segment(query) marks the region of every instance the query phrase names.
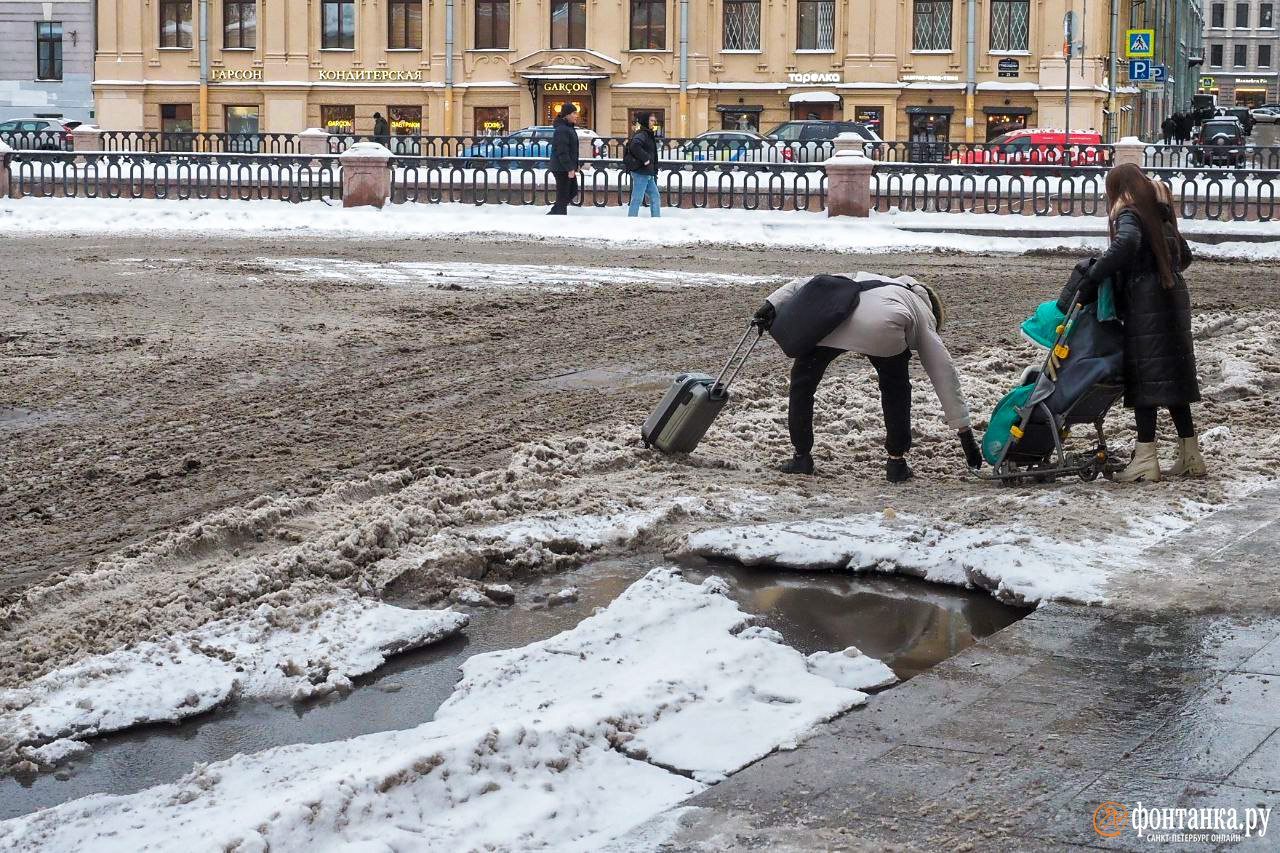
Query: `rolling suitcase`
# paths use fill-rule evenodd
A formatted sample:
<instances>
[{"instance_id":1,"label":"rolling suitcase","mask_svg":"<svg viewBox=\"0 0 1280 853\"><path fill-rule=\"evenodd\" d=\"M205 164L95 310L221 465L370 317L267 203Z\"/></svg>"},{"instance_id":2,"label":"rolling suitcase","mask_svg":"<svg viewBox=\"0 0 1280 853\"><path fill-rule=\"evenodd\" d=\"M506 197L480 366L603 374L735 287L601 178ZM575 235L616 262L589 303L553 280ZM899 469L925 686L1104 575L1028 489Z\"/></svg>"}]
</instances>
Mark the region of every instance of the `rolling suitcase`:
<instances>
[{"instance_id":1,"label":"rolling suitcase","mask_svg":"<svg viewBox=\"0 0 1280 853\"><path fill-rule=\"evenodd\" d=\"M661 401L643 424L641 434L645 446L655 448L665 453L688 453L695 449L718 414L730 398L729 388L763 335L757 330L757 338L742 352L754 328L753 323L748 328L718 377L700 373L690 373L677 376ZM737 366L729 373L736 360Z\"/></svg>"}]
</instances>

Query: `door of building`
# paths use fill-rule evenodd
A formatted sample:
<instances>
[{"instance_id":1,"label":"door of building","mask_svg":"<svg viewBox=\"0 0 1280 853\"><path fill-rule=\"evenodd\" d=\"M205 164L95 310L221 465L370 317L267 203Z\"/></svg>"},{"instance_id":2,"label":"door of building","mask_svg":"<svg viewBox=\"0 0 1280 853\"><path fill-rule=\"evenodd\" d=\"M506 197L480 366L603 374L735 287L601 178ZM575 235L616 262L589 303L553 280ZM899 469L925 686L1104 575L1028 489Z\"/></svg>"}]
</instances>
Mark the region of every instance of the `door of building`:
<instances>
[{"instance_id":1,"label":"door of building","mask_svg":"<svg viewBox=\"0 0 1280 853\"><path fill-rule=\"evenodd\" d=\"M161 124L161 149L167 151L191 151L193 146L192 104L160 104Z\"/></svg>"},{"instance_id":2,"label":"door of building","mask_svg":"<svg viewBox=\"0 0 1280 853\"><path fill-rule=\"evenodd\" d=\"M921 112L909 112L909 137L910 159L917 162L945 162L947 158L947 144L949 140L950 121L951 117L949 113Z\"/></svg>"},{"instance_id":3,"label":"door of building","mask_svg":"<svg viewBox=\"0 0 1280 853\"><path fill-rule=\"evenodd\" d=\"M579 109L578 126L584 128L594 128L592 87L589 81L556 80L543 82L539 88L541 105L539 112L542 125L553 125L564 103L571 102Z\"/></svg>"},{"instance_id":4,"label":"door of building","mask_svg":"<svg viewBox=\"0 0 1280 853\"><path fill-rule=\"evenodd\" d=\"M802 102L792 104L791 115L792 120L817 120L830 121L835 119L835 104L830 102L817 102L807 103Z\"/></svg>"}]
</instances>

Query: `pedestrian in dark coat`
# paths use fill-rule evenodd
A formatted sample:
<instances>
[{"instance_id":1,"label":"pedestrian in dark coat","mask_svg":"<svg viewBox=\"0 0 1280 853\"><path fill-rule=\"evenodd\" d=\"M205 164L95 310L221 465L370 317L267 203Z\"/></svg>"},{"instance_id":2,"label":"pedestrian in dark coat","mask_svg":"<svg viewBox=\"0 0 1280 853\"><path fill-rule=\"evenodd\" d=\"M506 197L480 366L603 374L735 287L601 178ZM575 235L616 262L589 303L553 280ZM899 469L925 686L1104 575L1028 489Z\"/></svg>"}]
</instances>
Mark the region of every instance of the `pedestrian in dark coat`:
<instances>
[{"instance_id":1,"label":"pedestrian in dark coat","mask_svg":"<svg viewBox=\"0 0 1280 853\"><path fill-rule=\"evenodd\" d=\"M660 198L657 183L659 157L657 140L654 127L655 122L651 113L643 112L637 114L638 129L627 144L624 156L624 166L631 176L632 190L629 211L629 217L637 217L640 206L648 196L651 216L655 218L660 216Z\"/></svg>"},{"instance_id":2,"label":"pedestrian in dark coat","mask_svg":"<svg viewBox=\"0 0 1280 853\"><path fill-rule=\"evenodd\" d=\"M571 102L566 102L561 108L555 121L549 161L549 167L556 184L556 200L548 215L566 215L568 206L578 194L578 184L577 177L580 164L577 129L578 107Z\"/></svg>"},{"instance_id":3,"label":"pedestrian in dark coat","mask_svg":"<svg viewBox=\"0 0 1280 853\"><path fill-rule=\"evenodd\" d=\"M1085 305L1095 300L1100 284L1109 277L1115 289L1117 313L1124 325L1125 405L1135 410L1138 436L1132 462L1115 478L1120 482L1155 482L1161 478L1155 442L1157 408L1168 408L1179 435L1179 458L1170 475L1204 476L1205 471L1189 405L1200 400L1192 333L1189 292L1180 273L1192 262L1190 250L1178 231L1172 204L1159 199L1168 189L1158 190L1137 165L1125 164L1111 169L1106 180L1111 240L1109 248L1087 271L1075 300ZM1071 296L1064 293L1058 308L1071 309Z\"/></svg>"},{"instance_id":4,"label":"pedestrian in dark coat","mask_svg":"<svg viewBox=\"0 0 1280 853\"><path fill-rule=\"evenodd\" d=\"M390 131L389 124L385 117L379 112L375 112L373 118L373 141L388 147L390 147Z\"/></svg>"},{"instance_id":5,"label":"pedestrian in dark coat","mask_svg":"<svg viewBox=\"0 0 1280 853\"><path fill-rule=\"evenodd\" d=\"M1176 123L1173 117L1169 116L1164 119L1161 124L1161 131L1164 145L1168 145L1172 144L1176 129Z\"/></svg>"}]
</instances>

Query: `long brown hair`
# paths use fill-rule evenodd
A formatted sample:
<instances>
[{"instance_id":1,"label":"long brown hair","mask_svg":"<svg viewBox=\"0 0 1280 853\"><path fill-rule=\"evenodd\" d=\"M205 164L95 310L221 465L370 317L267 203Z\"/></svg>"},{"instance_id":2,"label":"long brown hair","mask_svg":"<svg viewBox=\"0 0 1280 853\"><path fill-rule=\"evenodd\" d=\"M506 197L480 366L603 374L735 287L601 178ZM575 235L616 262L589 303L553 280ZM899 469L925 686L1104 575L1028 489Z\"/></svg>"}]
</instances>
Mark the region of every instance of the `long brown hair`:
<instances>
[{"instance_id":1,"label":"long brown hair","mask_svg":"<svg viewBox=\"0 0 1280 853\"><path fill-rule=\"evenodd\" d=\"M1165 223L1170 226L1175 237L1181 237L1177 218L1176 203L1169 185L1160 179L1153 179L1153 185L1158 200L1162 206L1161 210Z\"/></svg>"},{"instance_id":2,"label":"long brown hair","mask_svg":"<svg viewBox=\"0 0 1280 853\"><path fill-rule=\"evenodd\" d=\"M1109 228L1111 236L1115 237L1115 220L1124 209L1132 210L1138 218L1148 247L1155 258L1158 273L1162 287L1170 290L1174 285L1173 266L1163 227L1164 219L1160 209L1161 205L1154 184L1137 165L1126 163L1112 168L1108 173L1105 185L1109 208Z\"/></svg>"}]
</instances>

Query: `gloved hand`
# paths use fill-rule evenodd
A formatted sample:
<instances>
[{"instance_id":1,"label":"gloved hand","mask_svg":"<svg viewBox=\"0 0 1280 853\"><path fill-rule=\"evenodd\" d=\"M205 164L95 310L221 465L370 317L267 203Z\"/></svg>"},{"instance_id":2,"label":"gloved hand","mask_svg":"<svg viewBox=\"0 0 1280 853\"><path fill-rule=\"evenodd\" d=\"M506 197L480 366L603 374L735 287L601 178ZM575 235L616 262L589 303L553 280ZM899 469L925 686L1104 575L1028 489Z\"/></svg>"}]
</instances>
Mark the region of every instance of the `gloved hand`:
<instances>
[{"instance_id":1,"label":"gloved hand","mask_svg":"<svg viewBox=\"0 0 1280 853\"><path fill-rule=\"evenodd\" d=\"M958 431L958 436L963 449L967 464L970 469L976 469L982 466L983 459L976 439L972 430L968 428Z\"/></svg>"},{"instance_id":2,"label":"gloved hand","mask_svg":"<svg viewBox=\"0 0 1280 853\"><path fill-rule=\"evenodd\" d=\"M754 314L752 322L762 333L769 331L776 317L776 310L774 306L766 300Z\"/></svg>"},{"instance_id":3,"label":"gloved hand","mask_svg":"<svg viewBox=\"0 0 1280 853\"><path fill-rule=\"evenodd\" d=\"M1075 265L1074 269L1082 275L1086 274L1092 266L1096 263L1097 259L1096 257L1090 257L1080 261Z\"/></svg>"}]
</instances>

